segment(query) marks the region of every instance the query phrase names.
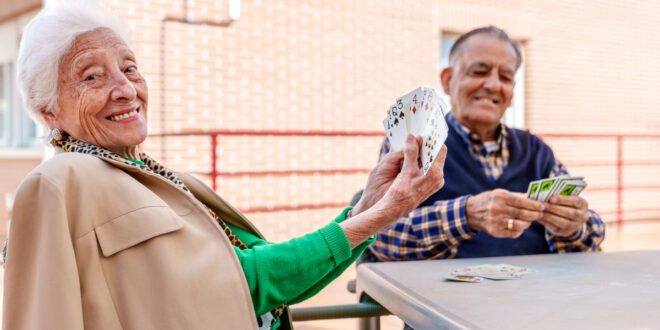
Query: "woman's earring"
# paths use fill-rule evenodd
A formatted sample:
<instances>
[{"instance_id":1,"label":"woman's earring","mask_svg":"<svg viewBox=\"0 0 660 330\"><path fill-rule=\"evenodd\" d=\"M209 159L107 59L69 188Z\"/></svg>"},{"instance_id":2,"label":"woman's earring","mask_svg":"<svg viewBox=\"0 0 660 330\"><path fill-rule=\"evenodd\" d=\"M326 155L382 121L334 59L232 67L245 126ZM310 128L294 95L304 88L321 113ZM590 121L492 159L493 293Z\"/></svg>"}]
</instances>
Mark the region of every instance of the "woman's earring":
<instances>
[{"instance_id":1,"label":"woman's earring","mask_svg":"<svg viewBox=\"0 0 660 330\"><path fill-rule=\"evenodd\" d=\"M60 141L63 139L63 135L61 130L58 128L54 128L51 132L51 136L53 140Z\"/></svg>"}]
</instances>

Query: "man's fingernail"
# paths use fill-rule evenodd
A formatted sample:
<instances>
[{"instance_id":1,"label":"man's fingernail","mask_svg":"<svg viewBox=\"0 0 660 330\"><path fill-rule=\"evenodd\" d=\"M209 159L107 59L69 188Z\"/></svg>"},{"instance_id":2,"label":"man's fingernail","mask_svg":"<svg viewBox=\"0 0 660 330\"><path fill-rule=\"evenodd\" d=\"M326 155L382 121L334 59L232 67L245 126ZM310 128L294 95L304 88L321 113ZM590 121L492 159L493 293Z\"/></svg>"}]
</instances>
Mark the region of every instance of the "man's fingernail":
<instances>
[{"instance_id":1,"label":"man's fingernail","mask_svg":"<svg viewBox=\"0 0 660 330\"><path fill-rule=\"evenodd\" d=\"M407 134L406 141L407 142L411 142L415 139L414 138L413 136L409 134L408 136Z\"/></svg>"}]
</instances>

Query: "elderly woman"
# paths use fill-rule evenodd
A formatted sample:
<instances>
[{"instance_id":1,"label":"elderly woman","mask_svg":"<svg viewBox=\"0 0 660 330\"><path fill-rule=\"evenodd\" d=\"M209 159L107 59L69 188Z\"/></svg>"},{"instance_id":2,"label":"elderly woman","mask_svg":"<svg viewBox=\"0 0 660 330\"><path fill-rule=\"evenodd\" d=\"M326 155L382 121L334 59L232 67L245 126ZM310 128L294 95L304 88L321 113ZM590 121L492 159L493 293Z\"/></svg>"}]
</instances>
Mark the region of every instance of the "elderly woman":
<instances>
[{"instance_id":1,"label":"elderly woman","mask_svg":"<svg viewBox=\"0 0 660 330\"><path fill-rule=\"evenodd\" d=\"M326 226L310 234L279 244L269 244L249 222L211 190L188 174L172 172L138 149L147 136L148 90L125 31L114 16L95 6L60 5L47 7L28 24L20 46L18 78L28 112L52 131L50 142L56 149L56 155L39 166L24 179L16 195L6 265L3 324L5 329L246 329L279 327L283 305L299 302L313 295L335 278L360 255L376 232L389 226L442 186L445 148L425 178L417 159L421 140L409 136L403 151L391 153L370 174L363 197L353 209L348 208Z\"/></svg>"}]
</instances>

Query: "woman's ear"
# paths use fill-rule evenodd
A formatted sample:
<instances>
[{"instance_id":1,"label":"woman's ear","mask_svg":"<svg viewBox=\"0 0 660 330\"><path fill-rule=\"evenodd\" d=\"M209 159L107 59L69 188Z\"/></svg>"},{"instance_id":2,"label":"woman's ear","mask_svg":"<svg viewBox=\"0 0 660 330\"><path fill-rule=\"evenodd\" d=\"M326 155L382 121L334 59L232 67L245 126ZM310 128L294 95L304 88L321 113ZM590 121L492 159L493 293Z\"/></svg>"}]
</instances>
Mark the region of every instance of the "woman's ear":
<instances>
[{"instance_id":1,"label":"woman's ear","mask_svg":"<svg viewBox=\"0 0 660 330\"><path fill-rule=\"evenodd\" d=\"M450 67L446 67L448 68L443 69L440 74L440 80L445 94L450 95L450 90L449 85L452 75L452 68Z\"/></svg>"},{"instance_id":2,"label":"woman's ear","mask_svg":"<svg viewBox=\"0 0 660 330\"><path fill-rule=\"evenodd\" d=\"M38 109L39 114L40 114L48 126L51 130L56 127L57 127L57 118L56 114L52 111L48 111L46 107L44 106Z\"/></svg>"}]
</instances>

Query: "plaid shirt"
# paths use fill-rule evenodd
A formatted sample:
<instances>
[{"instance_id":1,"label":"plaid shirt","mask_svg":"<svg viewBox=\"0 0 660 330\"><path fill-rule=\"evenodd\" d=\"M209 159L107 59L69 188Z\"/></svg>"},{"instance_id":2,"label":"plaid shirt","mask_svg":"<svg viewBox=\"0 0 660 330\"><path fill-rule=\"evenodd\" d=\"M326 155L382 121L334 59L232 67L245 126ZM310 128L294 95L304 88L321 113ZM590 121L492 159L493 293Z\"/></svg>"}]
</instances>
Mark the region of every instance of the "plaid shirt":
<instances>
[{"instance_id":1,"label":"plaid shirt","mask_svg":"<svg viewBox=\"0 0 660 330\"><path fill-rule=\"evenodd\" d=\"M469 195L465 195L453 199L436 201L433 205L418 208L399 220L393 226L378 234L377 240L371 246L372 251L382 260L450 259L456 256L461 241L472 238L476 233L468 227L466 216L466 201ZM458 132L476 163L480 166L491 181L497 180L507 166L509 159L509 152L507 142L508 134L505 125L500 125L495 148L487 148L476 134L470 134L469 129L458 123L450 112L447 117L450 126ZM558 237L551 234L546 230L545 236L551 252L563 253L567 252L596 251L604 238L605 225L595 211L589 210L590 218L585 222L580 230L570 237ZM556 160L549 177L569 174L564 165ZM389 152L391 146L386 138L380 150L380 159Z\"/></svg>"}]
</instances>

